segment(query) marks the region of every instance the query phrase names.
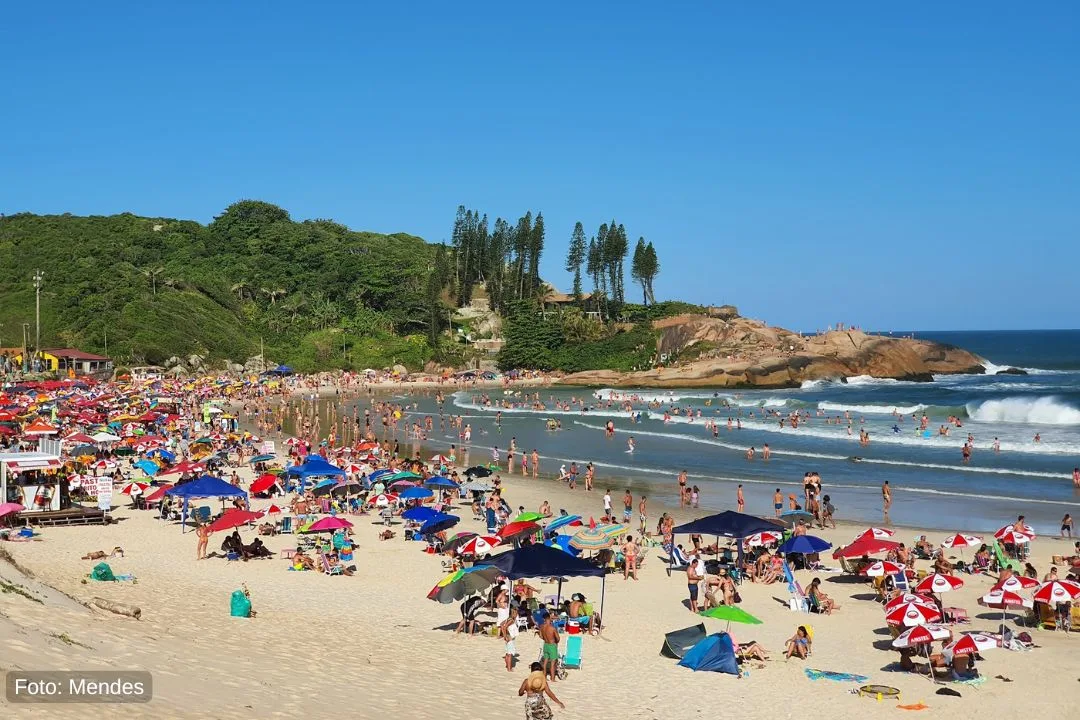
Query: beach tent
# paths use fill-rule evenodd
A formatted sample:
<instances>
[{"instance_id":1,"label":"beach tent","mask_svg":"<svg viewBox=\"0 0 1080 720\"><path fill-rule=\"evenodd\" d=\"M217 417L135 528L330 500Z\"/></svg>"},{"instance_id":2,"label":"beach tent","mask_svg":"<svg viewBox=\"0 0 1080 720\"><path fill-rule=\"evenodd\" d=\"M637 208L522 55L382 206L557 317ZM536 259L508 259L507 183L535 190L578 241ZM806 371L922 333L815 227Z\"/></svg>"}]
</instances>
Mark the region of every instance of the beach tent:
<instances>
[{"instance_id":1,"label":"beach tent","mask_svg":"<svg viewBox=\"0 0 1080 720\"><path fill-rule=\"evenodd\" d=\"M776 531L784 527L779 522L733 511L726 511L702 518L673 528L673 534L696 534L741 539L757 533L768 531ZM736 545L740 567L743 555L743 542Z\"/></svg>"},{"instance_id":2,"label":"beach tent","mask_svg":"<svg viewBox=\"0 0 1080 720\"><path fill-rule=\"evenodd\" d=\"M726 633L717 633L708 636L689 649L677 664L695 671L708 671L725 673L739 676L739 670L730 636Z\"/></svg>"},{"instance_id":3,"label":"beach tent","mask_svg":"<svg viewBox=\"0 0 1080 720\"><path fill-rule=\"evenodd\" d=\"M300 492L303 493L308 478L317 477L337 477L344 480L347 474L344 470L331 464L319 455L308 455L305 459L303 464L286 468L285 476L300 479Z\"/></svg>"},{"instance_id":4,"label":"beach tent","mask_svg":"<svg viewBox=\"0 0 1080 720\"><path fill-rule=\"evenodd\" d=\"M567 553L559 549L539 544L530 544L478 562L477 565L492 565L498 567L511 581L522 578L559 577L557 600L561 599L561 589L563 578L572 577L602 577L600 613L602 623L606 585L606 573L604 569Z\"/></svg>"},{"instance_id":5,"label":"beach tent","mask_svg":"<svg viewBox=\"0 0 1080 720\"><path fill-rule=\"evenodd\" d=\"M707 632L704 624L700 624L667 633L664 637L664 642L660 651L661 656L676 659L682 659L689 650L707 637Z\"/></svg>"},{"instance_id":6,"label":"beach tent","mask_svg":"<svg viewBox=\"0 0 1080 720\"><path fill-rule=\"evenodd\" d=\"M175 486L166 490L165 494L182 498L184 502L181 523L182 531L186 531L186 521L188 514L189 499L194 498L201 498L218 497L222 498L247 497L247 492L221 479L208 475L204 475L196 480Z\"/></svg>"}]
</instances>

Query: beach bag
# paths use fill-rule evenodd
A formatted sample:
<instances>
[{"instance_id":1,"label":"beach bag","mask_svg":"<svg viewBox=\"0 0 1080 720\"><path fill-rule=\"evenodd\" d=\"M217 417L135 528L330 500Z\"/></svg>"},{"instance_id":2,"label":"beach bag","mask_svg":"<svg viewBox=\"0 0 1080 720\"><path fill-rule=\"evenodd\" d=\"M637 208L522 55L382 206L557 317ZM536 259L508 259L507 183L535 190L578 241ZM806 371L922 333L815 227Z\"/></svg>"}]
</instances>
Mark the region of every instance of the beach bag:
<instances>
[{"instance_id":1,"label":"beach bag","mask_svg":"<svg viewBox=\"0 0 1080 720\"><path fill-rule=\"evenodd\" d=\"M104 581L113 582L118 581L110 567L106 562L101 562L92 569L91 576L92 579L98 581Z\"/></svg>"},{"instance_id":2,"label":"beach bag","mask_svg":"<svg viewBox=\"0 0 1080 720\"><path fill-rule=\"evenodd\" d=\"M235 590L231 596L231 603L230 614L234 617L250 617L251 611L251 601L242 590Z\"/></svg>"}]
</instances>

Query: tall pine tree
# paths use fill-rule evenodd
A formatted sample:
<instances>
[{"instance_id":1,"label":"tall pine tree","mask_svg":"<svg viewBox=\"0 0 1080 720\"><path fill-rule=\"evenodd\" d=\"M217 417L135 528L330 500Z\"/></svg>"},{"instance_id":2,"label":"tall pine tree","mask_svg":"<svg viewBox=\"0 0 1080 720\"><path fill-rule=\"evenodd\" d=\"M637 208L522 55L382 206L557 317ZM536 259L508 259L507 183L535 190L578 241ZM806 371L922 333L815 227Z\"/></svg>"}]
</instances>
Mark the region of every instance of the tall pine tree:
<instances>
[{"instance_id":1,"label":"tall pine tree","mask_svg":"<svg viewBox=\"0 0 1080 720\"><path fill-rule=\"evenodd\" d=\"M636 244L631 264L631 279L641 285L643 296L643 304L647 306L649 301L648 290L648 281L645 268L647 251L645 240L640 236Z\"/></svg>"},{"instance_id":2,"label":"tall pine tree","mask_svg":"<svg viewBox=\"0 0 1080 720\"><path fill-rule=\"evenodd\" d=\"M578 221L575 225L570 241L565 268L567 272L573 273L573 293L576 301L580 306L582 299L581 267L586 258L587 244L582 223Z\"/></svg>"}]
</instances>

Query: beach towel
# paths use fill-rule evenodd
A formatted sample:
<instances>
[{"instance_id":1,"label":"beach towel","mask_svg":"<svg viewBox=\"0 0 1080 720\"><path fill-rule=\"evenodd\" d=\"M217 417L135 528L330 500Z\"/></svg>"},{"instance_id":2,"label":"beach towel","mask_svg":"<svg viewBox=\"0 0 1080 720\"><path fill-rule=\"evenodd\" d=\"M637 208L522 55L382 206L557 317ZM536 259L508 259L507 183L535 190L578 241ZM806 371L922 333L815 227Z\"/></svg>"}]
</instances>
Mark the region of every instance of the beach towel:
<instances>
[{"instance_id":1,"label":"beach towel","mask_svg":"<svg viewBox=\"0 0 1080 720\"><path fill-rule=\"evenodd\" d=\"M965 685L977 688L986 682L987 678L984 676L978 676L976 677L953 681L953 684Z\"/></svg>"},{"instance_id":2,"label":"beach towel","mask_svg":"<svg viewBox=\"0 0 1080 720\"><path fill-rule=\"evenodd\" d=\"M903 710L924 710L930 707L921 702L917 703L908 705L898 704L896 707Z\"/></svg>"},{"instance_id":3,"label":"beach towel","mask_svg":"<svg viewBox=\"0 0 1080 720\"><path fill-rule=\"evenodd\" d=\"M841 682L854 682L865 683L870 679L866 676L855 674L808 668L804 668L804 672L808 678L812 680L825 679Z\"/></svg>"}]
</instances>

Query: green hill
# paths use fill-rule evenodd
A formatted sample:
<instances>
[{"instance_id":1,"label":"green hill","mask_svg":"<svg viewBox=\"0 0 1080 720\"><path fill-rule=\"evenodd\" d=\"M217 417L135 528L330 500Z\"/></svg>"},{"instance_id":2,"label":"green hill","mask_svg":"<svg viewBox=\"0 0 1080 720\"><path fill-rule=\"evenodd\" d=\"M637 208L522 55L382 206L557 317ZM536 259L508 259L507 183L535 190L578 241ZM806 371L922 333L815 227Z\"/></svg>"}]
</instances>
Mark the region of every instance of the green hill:
<instances>
[{"instance_id":1,"label":"green hill","mask_svg":"<svg viewBox=\"0 0 1080 720\"><path fill-rule=\"evenodd\" d=\"M206 226L193 221L120 215L83 217L16 214L0 219L0 346L21 346L23 323L29 323L33 342L34 302L33 273L41 269L45 275L41 298L42 347L71 346L108 354L122 364L161 363L174 356L202 355L210 359L242 362L259 351L261 338L268 358L307 370L330 367L381 367L397 362L415 369L431 357L447 311L439 295L448 279L445 249L408 234L386 235L355 231L328 220L293 221L285 210L264 202L241 200Z\"/></svg>"}]
</instances>

